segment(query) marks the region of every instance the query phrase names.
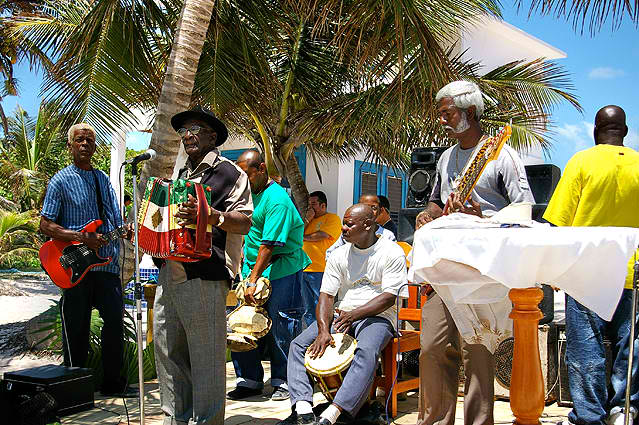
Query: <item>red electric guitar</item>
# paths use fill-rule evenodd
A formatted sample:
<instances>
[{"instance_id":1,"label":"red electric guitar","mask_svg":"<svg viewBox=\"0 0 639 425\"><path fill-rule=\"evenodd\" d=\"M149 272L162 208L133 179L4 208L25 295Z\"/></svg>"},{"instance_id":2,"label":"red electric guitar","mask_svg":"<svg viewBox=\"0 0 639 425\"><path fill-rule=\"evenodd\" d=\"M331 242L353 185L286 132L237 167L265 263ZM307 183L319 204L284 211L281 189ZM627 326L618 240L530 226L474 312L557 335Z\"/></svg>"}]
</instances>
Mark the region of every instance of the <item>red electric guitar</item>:
<instances>
[{"instance_id":1,"label":"red electric guitar","mask_svg":"<svg viewBox=\"0 0 639 425\"><path fill-rule=\"evenodd\" d=\"M105 265L111 263L112 257L104 258L99 256L96 252L80 242L65 241L53 240L44 243L39 251L39 257L43 268L55 284L62 289L72 288L82 280L88 271L95 267ZM123 226L101 236L101 239L109 243L127 234L127 226ZM96 232L97 228L102 224L102 220L96 220L87 224L80 232Z\"/></svg>"}]
</instances>

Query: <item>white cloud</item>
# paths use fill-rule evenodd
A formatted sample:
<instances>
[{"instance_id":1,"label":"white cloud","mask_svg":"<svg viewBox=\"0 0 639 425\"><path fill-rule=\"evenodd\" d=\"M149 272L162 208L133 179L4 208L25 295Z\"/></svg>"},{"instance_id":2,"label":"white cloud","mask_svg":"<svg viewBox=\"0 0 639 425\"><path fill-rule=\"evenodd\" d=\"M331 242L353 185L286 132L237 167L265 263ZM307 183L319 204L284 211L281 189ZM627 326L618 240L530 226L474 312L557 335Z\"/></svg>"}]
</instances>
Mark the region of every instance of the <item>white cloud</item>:
<instances>
[{"instance_id":1,"label":"white cloud","mask_svg":"<svg viewBox=\"0 0 639 425\"><path fill-rule=\"evenodd\" d=\"M625 76L625 71L621 69L617 69L610 67L598 67L591 70L588 75L588 79L612 79Z\"/></svg>"},{"instance_id":2,"label":"white cloud","mask_svg":"<svg viewBox=\"0 0 639 425\"><path fill-rule=\"evenodd\" d=\"M639 151L639 133L635 130L629 130L628 134L627 135L624 140L624 145L632 148L638 151Z\"/></svg>"},{"instance_id":3,"label":"white cloud","mask_svg":"<svg viewBox=\"0 0 639 425\"><path fill-rule=\"evenodd\" d=\"M556 140L561 144L567 148L568 147L566 142L572 142L574 145L574 152L594 146L594 138L593 134L594 128L594 123L583 121L576 124L566 124L556 129L557 135ZM630 129L627 135L624 139L624 145L639 151L639 132L636 130Z\"/></svg>"},{"instance_id":4,"label":"white cloud","mask_svg":"<svg viewBox=\"0 0 639 425\"><path fill-rule=\"evenodd\" d=\"M558 134L557 140L561 143L570 142L574 143L574 151L582 150L590 147L594 145L593 136L592 137L594 125L589 122L583 121L577 124L565 124L555 130Z\"/></svg>"}]
</instances>

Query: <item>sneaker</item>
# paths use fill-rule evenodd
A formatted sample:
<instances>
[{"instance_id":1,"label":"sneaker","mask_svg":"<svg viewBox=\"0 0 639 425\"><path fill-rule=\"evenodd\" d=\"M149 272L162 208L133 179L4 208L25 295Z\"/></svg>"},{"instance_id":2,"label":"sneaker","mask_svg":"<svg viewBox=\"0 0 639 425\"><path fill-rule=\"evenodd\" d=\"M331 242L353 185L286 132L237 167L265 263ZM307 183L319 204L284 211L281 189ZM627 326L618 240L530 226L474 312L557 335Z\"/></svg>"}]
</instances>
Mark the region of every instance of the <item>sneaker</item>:
<instances>
[{"instance_id":1,"label":"sneaker","mask_svg":"<svg viewBox=\"0 0 639 425\"><path fill-rule=\"evenodd\" d=\"M290 398L289 391L286 389L282 387L275 387L271 396L270 399L274 401L280 401L287 400Z\"/></svg>"},{"instance_id":2,"label":"sneaker","mask_svg":"<svg viewBox=\"0 0 639 425\"><path fill-rule=\"evenodd\" d=\"M330 421L328 419L324 418L319 418L319 420L314 424L319 425L332 425Z\"/></svg>"},{"instance_id":3,"label":"sneaker","mask_svg":"<svg viewBox=\"0 0 639 425\"><path fill-rule=\"evenodd\" d=\"M625 421L624 407L616 406L611 409L609 417L604 421L609 425L624 425ZM630 411L631 413L629 419L629 425L633 425L634 420L637 416L637 412L635 408L631 406Z\"/></svg>"},{"instance_id":4,"label":"sneaker","mask_svg":"<svg viewBox=\"0 0 639 425\"><path fill-rule=\"evenodd\" d=\"M116 390L114 391L110 389L101 389L101 395L106 397L125 398L135 398L139 397L139 390L128 386L122 390Z\"/></svg>"},{"instance_id":5,"label":"sneaker","mask_svg":"<svg viewBox=\"0 0 639 425\"><path fill-rule=\"evenodd\" d=\"M277 423L276 425L314 425L316 421L316 416L312 413L298 415L294 410L290 416L283 420Z\"/></svg>"},{"instance_id":6,"label":"sneaker","mask_svg":"<svg viewBox=\"0 0 639 425\"><path fill-rule=\"evenodd\" d=\"M260 395L262 394L262 389L254 389L242 386L238 386L227 394L227 398L231 400L241 400L245 399L249 397Z\"/></svg>"}]
</instances>

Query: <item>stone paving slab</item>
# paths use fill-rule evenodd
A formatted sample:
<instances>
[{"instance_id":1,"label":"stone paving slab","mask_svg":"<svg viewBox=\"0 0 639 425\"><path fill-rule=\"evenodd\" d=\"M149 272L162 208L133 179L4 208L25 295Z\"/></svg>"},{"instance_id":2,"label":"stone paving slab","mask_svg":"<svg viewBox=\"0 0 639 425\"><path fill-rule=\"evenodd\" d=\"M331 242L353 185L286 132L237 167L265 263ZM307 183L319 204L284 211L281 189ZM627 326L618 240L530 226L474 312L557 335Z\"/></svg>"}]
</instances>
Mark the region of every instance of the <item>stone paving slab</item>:
<instances>
[{"instance_id":1,"label":"stone paving slab","mask_svg":"<svg viewBox=\"0 0 639 425\"><path fill-rule=\"evenodd\" d=\"M272 425L290 415L290 401L270 401L270 395L273 389L266 383L262 396L253 397L240 401L227 400L225 415L225 425L232 425L249 424L254 425ZM93 424L111 424L118 425L139 424L139 399L126 399L126 406L129 415L128 422L122 399L105 398L96 393L95 409L70 415L62 418L62 424L84 425ZM161 425L164 416L160 409L159 392L157 381L145 382L145 425ZM409 392L405 400L401 400L398 405L398 416L393 422L399 425L416 424L418 397L416 392ZM545 407L541 422L545 424L552 424L566 418L569 408L561 407L553 404ZM494 410L495 424L512 424L514 419L508 402L496 401ZM235 375L231 363L227 363L227 392L235 387ZM455 425L463 425L463 403L460 399L457 404ZM314 398L315 406L326 401L321 393L315 393ZM264 362L265 376L269 376L269 363Z\"/></svg>"}]
</instances>

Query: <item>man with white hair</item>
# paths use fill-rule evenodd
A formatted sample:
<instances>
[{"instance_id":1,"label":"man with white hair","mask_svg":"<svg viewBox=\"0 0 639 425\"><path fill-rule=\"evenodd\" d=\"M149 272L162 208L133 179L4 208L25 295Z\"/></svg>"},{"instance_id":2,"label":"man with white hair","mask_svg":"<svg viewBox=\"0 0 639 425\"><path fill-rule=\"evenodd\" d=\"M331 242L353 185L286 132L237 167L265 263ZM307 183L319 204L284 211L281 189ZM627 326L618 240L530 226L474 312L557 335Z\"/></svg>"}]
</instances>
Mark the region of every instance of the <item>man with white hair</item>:
<instances>
[{"instance_id":1,"label":"man with white hair","mask_svg":"<svg viewBox=\"0 0 639 425\"><path fill-rule=\"evenodd\" d=\"M62 326L64 365L75 367L84 367L88 355L91 312L93 306L97 309L104 323L101 336L103 379L101 391L105 396L138 397L138 391L127 386L126 380L121 375L124 345L123 330L123 318L124 308L118 261L119 243L106 241L100 236L122 226L122 216L115 192L106 174L92 166L91 159L96 150L96 132L90 124L80 123L69 128L67 145L74 162L54 175L48 185L41 213L40 231L56 240L79 242L96 251L103 258L113 258L109 264L91 269L79 283L71 288L63 290L60 306ZM104 222L95 232L81 232L82 228L98 218Z\"/></svg>"},{"instance_id":2,"label":"man with white hair","mask_svg":"<svg viewBox=\"0 0 639 425\"><path fill-rule=\"evenodd\" d=\"M427 206L417 217L416 228L434 219L453 211L480 216L490 216L511 203L522 202L535 202L528 183L523 163L517 153L507 145L503 147L498 158L488 163L472 192L469 203L464 203L453 193L455 181L488 138L482 131L480 121L484 108L483 95L475 83L464 81L455 81L445 86L437 93L436 98L441 124L449 136L458 142L442 154L437 165L436 181ZM465 377L464 424L493 424L494 366L493 356L483 344L469 344L463 341L449 310L438 294L428 287L429 298L422 309L419 406L418 425L454 425L458 381L459 363L463 360Z\"/></svg>"}]
</instances>

